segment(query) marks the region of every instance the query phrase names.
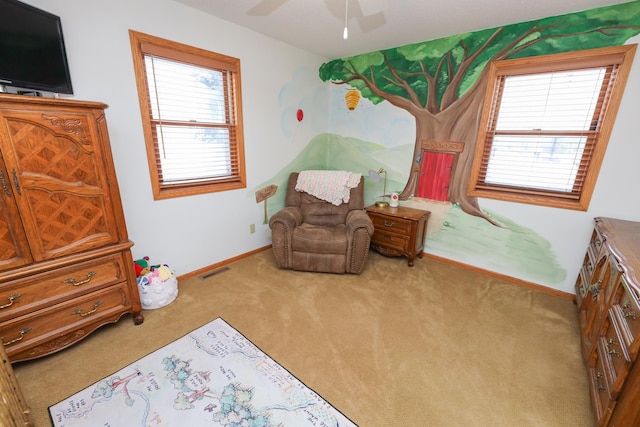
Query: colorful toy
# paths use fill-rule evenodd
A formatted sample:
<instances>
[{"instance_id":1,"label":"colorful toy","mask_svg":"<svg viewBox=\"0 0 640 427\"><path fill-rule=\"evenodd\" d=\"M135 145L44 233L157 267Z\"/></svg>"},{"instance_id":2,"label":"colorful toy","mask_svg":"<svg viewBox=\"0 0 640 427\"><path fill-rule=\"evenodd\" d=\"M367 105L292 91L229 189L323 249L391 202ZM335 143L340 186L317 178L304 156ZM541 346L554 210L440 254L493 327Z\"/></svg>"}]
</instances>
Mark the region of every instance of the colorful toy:
<instances>
[{"instance_id":1,"label":"colorful toy","mask_svg":"<svg viewBox=\"0 0 640 427\"><path fill-rule=\"evenodd\" d=\"M165 281L171 278L174 274L167 265L162 265L155 269L154 271L160 279L160 280Z\"/></svg>"},{"instance_id":2,"label":"colorful toy","mask_svg":"<svg viewBox=\"0 0 640 427\"><path fill-rule=\"evenodd\" d=\"M148 261L149 261L149 257L144 257L142 258L134 261L134 265L137 278L138 277L144 276L146 274L150 271L150 267Z\"/></svg>"}]
</instances>

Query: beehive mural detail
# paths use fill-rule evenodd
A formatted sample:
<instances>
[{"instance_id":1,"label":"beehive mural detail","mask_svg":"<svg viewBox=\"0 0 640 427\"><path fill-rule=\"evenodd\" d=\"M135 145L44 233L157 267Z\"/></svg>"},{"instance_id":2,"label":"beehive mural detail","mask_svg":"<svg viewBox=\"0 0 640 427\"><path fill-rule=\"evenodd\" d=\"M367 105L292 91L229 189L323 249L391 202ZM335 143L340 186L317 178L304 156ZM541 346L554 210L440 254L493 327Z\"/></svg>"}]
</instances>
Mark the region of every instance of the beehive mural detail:
<instances>
[{"instance_id":1,"label":"beehive mural detail","mask_svg":"<svg viewBox=\"0 0 640 427\"><path fill-rule=\"evenodd\" d=\"M359 102L361 96L359 91L356 89L350 89L345 95L345 99L347 107L350 111L354 110Z\"/></svg>"}]
</instances>

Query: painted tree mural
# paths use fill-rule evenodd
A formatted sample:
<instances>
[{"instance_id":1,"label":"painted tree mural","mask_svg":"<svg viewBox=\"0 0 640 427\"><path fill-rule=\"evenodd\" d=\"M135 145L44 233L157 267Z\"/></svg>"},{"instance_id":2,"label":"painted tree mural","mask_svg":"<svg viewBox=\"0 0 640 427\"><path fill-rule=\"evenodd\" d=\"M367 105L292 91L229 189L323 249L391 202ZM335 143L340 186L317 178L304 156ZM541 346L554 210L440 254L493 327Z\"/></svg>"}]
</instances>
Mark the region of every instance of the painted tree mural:
<instances>
[{"instance_id":1,"label":"painted tree mural","mask_svg":"<svg viewBox=\"0 0 640 427\"><path fill-rule=\"evenodd\" d=\"M409 177L401 196L403 200L419 193L419 179L424 142L434 146L453 147L458 150L457 162L449 181L448 201L459 204L466 213L484 218L493 223L480 209L477 199L466 195L487 82L488 64L492 61L533 56L624 44L627 40L640 32L640 1L625 4L469 33L331 61L320 66L320 79L337 84L346 84L359 90L362 95L376 104L386 101L409 112L415 119L416 125L415 147Z\"/></svg>"}]
</instances>

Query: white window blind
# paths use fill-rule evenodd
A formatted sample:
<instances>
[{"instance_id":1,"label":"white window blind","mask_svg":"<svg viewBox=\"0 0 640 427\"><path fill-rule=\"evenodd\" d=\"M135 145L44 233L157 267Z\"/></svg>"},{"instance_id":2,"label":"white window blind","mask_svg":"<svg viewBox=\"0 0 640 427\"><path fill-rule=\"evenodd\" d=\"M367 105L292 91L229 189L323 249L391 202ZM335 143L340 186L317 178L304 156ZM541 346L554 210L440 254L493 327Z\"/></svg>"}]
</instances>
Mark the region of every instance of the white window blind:
<instances>
[{"instance_id":1,"label":"white window blind","mask_svg":"<svg viewBox=\"0 0 640 427\"><path fill-rule=\"evenodd\" d=\"M240 59L135 31L129 29L146 152L154 199L163 199L246 188L246 174L244 160L244 148Z\"/></svg>"},{"instance_id":2,"label":"white window blind","mask_svg":"<svg viewBox=\"0 0 640 427\"><path fill-rule=\"evenodd\" d=\"M236 143L233 84L233 74L227 70L217 70L165 59L148 54L144 56L148 87L153 135L156 148L155 156L161 185L196 183L201 180L222 179L230 177L237 173L238 156L234 148Z\"/></svg>"},{"instance_id":3,"label":"white window blind","mask_svg":"<svg viewBox=\"0 0 640 427\"><path fill-rule=\"evenodd\" d=\"M565 193L569 197L578 197L586 170L584 166L589 163L593 149L593 144L610 89L612 67L600 67L589 69L502 77L499 84L500 98L492 120L492 130L486 135L489 141L483 182L490 185L500 185Z\"/></svg>"},{"instance_id":4,"label":"white window blind","mask_svg":"<svg viewBox=\"0 0 640 427\"><path fill-rule=\"evenodd\" d=\"M471 171L469 193L472 196L571 209L586 210L590 202L635 53L636 45L621 45L594 49L495 61L488 66L487 87Z\"/></svg>"}]
</instances>

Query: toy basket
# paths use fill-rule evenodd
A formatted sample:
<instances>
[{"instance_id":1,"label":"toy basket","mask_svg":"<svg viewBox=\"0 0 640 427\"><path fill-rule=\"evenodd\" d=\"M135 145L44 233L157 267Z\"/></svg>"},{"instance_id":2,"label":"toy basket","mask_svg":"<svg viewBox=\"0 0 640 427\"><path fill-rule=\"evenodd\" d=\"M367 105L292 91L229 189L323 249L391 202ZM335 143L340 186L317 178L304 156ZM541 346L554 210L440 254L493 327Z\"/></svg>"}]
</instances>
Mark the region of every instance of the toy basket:
<instances>
[{"instance_id":1,"label":"toy basket","mask_svg":"<svg viewBox=\"0 0 640 427\"><path fill-rule=\"evenodd\" d=\"M161 308L169 304L175 300L178 294L178 283L177 278L174 276L162 282L142 284L138 280L138 286L142 308L148 310Z\"/></svg>"},{"instance_id":2,"label":"toy basket","mask_svg":"<svg viewBox=\"0 0 640 427\"><path fill-rule=\"evenodd\" d=\"M139 266L142 262L145 267L138 273L137 281L142 308L146 310L162 308L175 300L178 294L178 281L173 272L166 265L152 266L148 267L146 260L149 258L145 258L134 262Z\"/></svg>"}]
</instances>

